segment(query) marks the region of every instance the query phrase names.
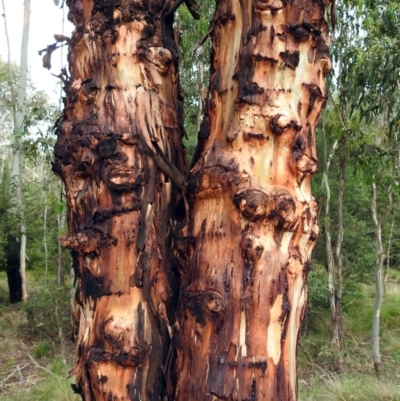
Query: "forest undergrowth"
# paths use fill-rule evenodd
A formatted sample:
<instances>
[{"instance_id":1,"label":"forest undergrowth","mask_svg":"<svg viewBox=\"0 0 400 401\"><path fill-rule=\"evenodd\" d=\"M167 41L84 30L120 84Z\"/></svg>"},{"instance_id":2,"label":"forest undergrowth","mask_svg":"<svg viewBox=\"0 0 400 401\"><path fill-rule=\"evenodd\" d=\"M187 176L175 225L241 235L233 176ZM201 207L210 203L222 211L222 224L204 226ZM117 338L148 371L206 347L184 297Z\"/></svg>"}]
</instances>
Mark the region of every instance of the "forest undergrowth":
<instances>
[{"instance_id":1,"label":"forest undergrowth","mask_svg":"<svg viewBox=\"0 0 400 401\"><path fill-rule=\"evenodd\" d=\"M299 401L400 401L400 270L391 269L387 285L387 292L381 313L381 343L384 367L381 377L377 379L374 373L371 355L371 343L370 339L374 286L365 284L349 284L344 300L343 316L345 333L344 350L344 366L342 371L338 372L335 367L335 355L330 346L330 324L329 309L324 288L317 285L325 280L323 269L317 270L310 275L310 300L307 315L303 326L298 354L299 390ZM10 305L8 301L7 281L5 271L0 274L0 401L76 401L80 399L71 389L72 378L68 378L68 372L72 369L75 356L75 344L71 339L70 310L69 302L70 292L68 283L62 286L56 286L50 277L46 283L43 278L28 273L30 296L27 304Z\"/></svg>"}]
</instances>

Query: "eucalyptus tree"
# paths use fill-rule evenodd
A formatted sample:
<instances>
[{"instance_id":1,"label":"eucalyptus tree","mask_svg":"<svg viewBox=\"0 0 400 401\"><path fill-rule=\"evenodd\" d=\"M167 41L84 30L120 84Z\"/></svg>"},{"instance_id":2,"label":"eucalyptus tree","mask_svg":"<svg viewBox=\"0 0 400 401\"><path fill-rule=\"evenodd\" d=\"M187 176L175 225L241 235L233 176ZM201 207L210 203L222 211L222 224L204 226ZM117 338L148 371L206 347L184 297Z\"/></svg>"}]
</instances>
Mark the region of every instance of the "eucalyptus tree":
<instances>
[{"instance_id":1,"label":"eucalyptus tree","mask_svg":"<svg viewBox=\"0 0 400 401\"><path fill-rule=\"evenodd\" d=\"M9 80L12 103L12 114L14 134L13 137L13 152L11 174L11 182L15 188L15 194L12 203L17 207L16 212L20 229L18 234L9 233L8 238L7 261L7 270L10 293L10 301L15 302L26 301L27 297L26 274L26 227L24 219L24 207L22 191L23 179L23 158L20 145L20 138L23 128L26 106L26 96L28 69L28 49L30 18L30 0L24 0L24 13L22 34L20 66L17 90L15 91L13 84L13 78L10 57L10 49L6 19L6 12L4 4L4 0L2 0L3 9L3 13L8 50L8 58Z\"/></svg>"},{"instance_id":2,"label":"eucalyptus tree","mask_svg":"<svg viewBox=\"0 0 400 401\"><path fill-rule=\"evenodd\" d=\"M400 28L400 6L397 1L383 0L373 1L355 1L353 14L358 24L358 29L362 28L360 39L347 54L343 59L342 79L347 89L347 101L354 113L358 113L364 123L363 129L355 136L355 143L351 146L358 151L358 162L371 186L371 203L376 245L376 260L375 269L376 297L373 316L372 343L374 366L378 375L381 368L381 359L379 347L379 341L380 311L383 299L383 286L385 253L382 235L382 224L392 209L392 192L397 186L399 158L400 147L398 142L400 113L399 103L400 77L399 69L400 51L399 40ZM380 189L387 192L386 209L379 218L379 207L377 203L379 184L385 184ZM380 183L377 179L380 174Z\"/></svg>"},{"instance_id":3,"label":"eucalyptus tree","mask_svg":"<svg viewBox=\"0 0 400 401\"><path fill-rule=\"evenodd\" d=\"M174 33L174 15L183 0L106 1L68 0L69 17L76 27L69 42L70 75L65 74L65 110L57 130L54 170L62 179L66 188L69 234L63 238L63 244L71 249L79 287L75 296L81 310L76 367L70 372L78 377L75 389L86 400L246 400L296 400L296 344L307 297L307 278L311 253L318 235L317 206L310 190L310 180L317 167L314 132L327 97L324 78L330 69L327 13L331 0L254 1L219 0L207 34L212 40L209 93L204 98L204 116L190 173L182 141L184 132L178 71L178 35ZM184 0L191 15L198 19L198 5L192 0Z\"/></svg>"},{"instance_id":4,"label":"eucalyptus tree","mask_svg":"<svg viewBox=\"0 0 400 401\"><path fill-rule=\"evenodd\" d=\"M35 170L37 164L45 165L49 166L49 150L54 140L52 129L56 120L56 111L43 91L38 90L28 77L24 103L25 107L25 113L22 125L16 136L14 125L14 114L16 110L13 93L19 84L19 68L17 64L7 62L0 59L0 109L2 116L0 123L0 155L1 159L0 172L0 179L2 187L2 198L0 210L0 230L1 234L0 247L0 267L8 272L9 296L12 303L21 301L22 294L20 268L19 262L20 248L18 239L20 234L21 214L18 208L18 201L17 196L21 195L22 199L26 200L26 195L29 191L29 182L36 179L36 173L25 175L27 168ZM33 204L30 199L23 209L23 219L25 223L25 232L28 239L24 253L28 254L32 252L32 247L29 248L29 239L33 243L37 239L29 236L29 217L24 216L39 206L35 196ZM21 194L19 193L12 175L12 161L16 159L15 151L18 143L19 155L24 161L22 168ZM28 168L24 165L28 159ZM47 150L47 160L44 155Z\"/></svg>"},{"instance_id":5,"label":"eucalyptus tree","mask_svg":"<svg viewBox=\"0 0 400 401\"><path fill-rule=\"evenodd\" d=\"M171 248L171 235L176 223L185 216L185 200L181 190L187 169L185 151L182 145L183 123L179 101L178 54L173 28L174 14L179 4L168 1L122 1L115 3L67 0L70 20L77 26L69 42L70 77L66 77L64 116L58 127L54 169L62 178L66 189L69 235L63 238L63 243L72 250L76 275L79 284L76 299L81 308L77 363L72 373L77 377L77 390L85 400L120 400L124 399L163 400L167 389L167 373L172 355L170 351L178 290L178 269Z\"/></svg>"}]
</instances>

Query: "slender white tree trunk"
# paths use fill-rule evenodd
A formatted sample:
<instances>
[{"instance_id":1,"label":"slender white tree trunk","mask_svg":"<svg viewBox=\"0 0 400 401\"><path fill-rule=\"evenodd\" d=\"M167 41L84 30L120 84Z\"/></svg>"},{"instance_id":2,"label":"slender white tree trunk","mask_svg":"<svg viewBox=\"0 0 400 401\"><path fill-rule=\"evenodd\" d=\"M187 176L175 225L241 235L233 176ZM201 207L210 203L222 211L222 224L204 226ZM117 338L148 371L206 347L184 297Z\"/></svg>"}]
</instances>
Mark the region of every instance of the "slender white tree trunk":
<instances>
[{"instance_id":1,"label":"slender white tree trunk","mask_svg":"<svg viewBox=\"0 0 400 401\"><path fill-rule=\"evenodd\" d=\"M390 266L390 258L391 248L393 236L394 227L396 212L396 210L394 210L392 216L392 220L390 228L390 232L389 236L387 249L386 256L386 261L384 271L383 286L384 284L384 295L386 295L387 289L386 284L387 286L387 282Z\"/></svg>"},{"instance_id":2,"label":"slender white tree trunk","mask_svg":"<svg viewBox=\"0 0 400 401\"><path fill-rule=\"evenodd\" d=\"M45 268L45 281L47 285L48 264L48 257L47 236L47 213L48 209L47 200L47 186L46 181L45 179L43 193L44 202L44 206L43 227L43 240L45 256L45 262L44 260Z\"/></svg>"},{"instance_id":3,"label":"slender white tree trunk","mask_svg":"<svg viewBox=\"0 0 400 401\"><path fill-rule=\"evenodd\" d=\"M340 351L341 344L339 335L338 324L338 315L336 299L336 295L337 291L335 283L335 263L330 228L330 201L331 195L328 177L331 161L334 154L338 146L338 141L336 140L333 145L330 153L327 157L326 166L323 175L323 181L326 192L325 215L325 225L326 247L328 270L328 277L329 299L331 317L332 331L332 345L336 350Z\"/></svg>"},{"instance_id":4,"label":"slender white tree trunk","mask_svg":"<svg viewBox=\"0 0 400 401\"><path fill-rule=\"evenodd\" d=\"M372 214L374 225L376 249L375 279L376 291L376 296L373 310L372 333L372 354L375 372L378 377L380 376L382 361L381 363L380 344L380 312L383 300L384 289L383 286L383 268L385 256L382 241L382 222L386 217L390 211L392 206L392 201L391 188L388 189L389 201L387 209L384 215L379 220L377 206L377 195L375 182L372 183Z\"/></svg>"},{"instance_id":5,"label":"slender white tree trunk","mask_svg":"<svg viewBox=\"0 0 400 401\"><path fill-rule=\"evenodd\" d=\"M58 240L57 245L58 249L57 256L58 254L57 261L57 283L58 285L62 283L63 281L62 260L62 251L61 240L60 240L64 224L64 220L62 215L59 213L57 213L58 234Z\"/></svg>"},{"instance_id":6,"label":"slender white tree trunk","mask_svg":"<svg viewBox=\"0 0 400 401\"><path fill-rule=\"evenodd\" d=\"M337 285L335 296L335 312L336 310L335 324L333 334L333 339L338 352L337 357L337 366L340 371L343 366L343 356L341 351L343 339L342 308L343 278L343 264L342 245L344 236L343 217L344 186L345 180L345 169L346 157L345 152L346 138L343 133L341 140L340 172L340 179L338 199L338 235L335 250L337 265L336 279Z\"/></svg>"},{"instance_id":7,"label":"slender white tree trunk","mask_svg":"<svg viewBox=\"0 0 400 401\"><path fill-rule=\"evenodd\" d=\"M28 49L30 18L30 0L24 0L23 32L22 36L20 65L19 76L19 80L16 100L15 98L12 75L11 74L10 47L6 22L4 0L2 1L8 50L8 61L10 84L12 96L13 110L14 134L14 150L12 160L12 179L16 186L17 190L15 201L16 206L17 204L20 223L20 274L22 282L22 300L26 301L27 297L26 276L26 260L25 256L26 252L26 231L23 206L23 196L22 192L23 176L23 159L20 148L20 135L22 131L26 108L26 94L28 66Z\"/></svg>"}]
</instances>

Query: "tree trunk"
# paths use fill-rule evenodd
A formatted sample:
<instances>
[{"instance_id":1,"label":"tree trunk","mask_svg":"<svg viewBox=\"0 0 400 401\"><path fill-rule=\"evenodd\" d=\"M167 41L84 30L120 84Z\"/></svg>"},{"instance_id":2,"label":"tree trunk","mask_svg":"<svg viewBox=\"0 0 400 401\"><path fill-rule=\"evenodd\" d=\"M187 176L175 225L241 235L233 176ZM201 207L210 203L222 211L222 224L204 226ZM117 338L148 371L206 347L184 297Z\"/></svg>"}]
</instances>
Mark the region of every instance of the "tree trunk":
<instances>
[{"instance_id":1,"label":"tree trunk","mask_svg":"<svg viewBox=\"0 0 400 401\"><path fill-rule=\"evenodd\" d=\"M396 213L396 210L394 210L390 227L390 231L389 235L387 248L386 255L386 262L384 267L383 278L384 295L388 294L387 293L387 283L390 269L391 249L392 242L394 229Z\"/></svg>"},{"instance_id":2,"label":"tree trunk","mask_svg":"<svg viewBox=\"0 0 400 401\"><path fill-rule=\"evenodd\" d=\"M22 301L22 280L19 268L20 266L20 245L18 240L16 236L10 233L7 238L6 258L7 264L7 275L9 291L9 297L10 303L17 303Z\"/></svg>"},{"instance_id":3,"label":"tree trunk","mask_svg":"<svg viewBox=\"0 0 400 401\"><path fill-rule=\"evenodd\" d=\"M378 378L380 376L382 365L380 350L380 312L383 300L384 291L383 280L383 268L385 257L382 241L382 222L390 212L392 207L392 201L391 186L388 191L389 201L386 211L381 218L378 217L376 184L373 181L372 188L372 197L371 201L372 211L372 215L374 224L376 251L375 276L376 293L373 311L372 330L372 354L375 372Z\"/></svg>"},{"instance_id":4,"label":"tree trunk","mask_svg":"<svg viewBox=\"0 0 400 401\"><path fill-rule=\"evenodd\" d=\"M343 264L342 245L344 236L343 217L344 186L345 182L346 153L346 139L345 134L343 134L341 140L340 170L338 202L338 232L337 241L335 249L337 264L337 269L336 280L337 286L335 294L335 314L333 328L333 343L337 351L337 355L336 362L338 370L342 370L344 361L343 360L342 348L344 332L343 334L342 307L343 279Z\"/></svg>"},{"instance_id":5,"label":"tree trunk","mask_svg":"<svg viewBox=\"0 0 400 401\"><path fill-rule=\"evenodd\" d=\"M77 361L74 370L77 382L75 389L86 400L136 400L159 401L166 396L166 373L170 359L171 329L179 283L176 263L170 254L172 223L184 218L180 188L186 168L186 158L181 142L183 133L178 96L177 62L178 54L173 41L173 17L176 6L165 0L134 1L122 0L115 2L80 0L67 0L69 19L77 26L69 43L70 77L67 82L64 115L58 130L54 169L63 179L66 189L69 235L63 238L63 244L71 249L78 284L77 301L81 308Z\"/></svg>"},{"instance_id":6,"label":"tree trunk","mask_svg":"<svg viewBox=\"0 0 400 401\"><path fill-rule=\"evenodd\" d=\"M57 212L57 227L58 231L57 252L57 263L56 270L57 284L59 285L63 283L64 283L64 275L62 259L62 245L60 237L63 230L65 221L64 218L64 214Z\"/></svg>"},{"instance_id":7,"label":"tree trunk","mask_svg":"<svg viewBox=\"0 0 400 401\"><path fill-rule=\"evenodd\" d=\"M335 351L337 368L341 371L342 365L342 358L341 354L342 338L341 334L342 330L341 302L337 301L342 298L337 296L340 288L340 295L342 291L342 281L335 283L336 272L333 248L332 243L330 227L330 199L331 195L328 176L331 160L338 145L338 141L336 140L333 145L330 153L327 159L324 172L323 173L323 181L326 191L325 216L325 228L328 275L329 300L330 308L332 331L332 345ZM343 232L342 217L342 210L344 186L344 174L343 179L340 180L339 201L339 231ZM336 250L341 246L341 242L343 238L343 233L338 235L338 243ZM324 149L326 153L326 140L324 140ZM341 173L345 165L341 163ZM339 252L339 256L341 259L341 252ZM339 265L339 257L338 260L338 267Z\"/></svg>"},{"instance_id":8,"label":"tree trunk","mask_svg":"<svg viewBox=\"0 0 400 401\"><path fill-rule=\"evenodd\" d=\"M252 400L279 401L296 400L297 386L296 348L300 325L305 311L307 295L307 274L310 267L310 255L318 235L317 206L310 192L310 178L317 169L314 132L326 99L324 77L331 67L327 45L327 23L324 16L330 1L303 0L283 1L220 0L211 26L213 49L209 95L194 162L189 179L191 205L189 235L186 239L191 263L182 276L182 305L184 309L179 328L180 338L176 369L178 380L175 400Z\"/></svg>"},{"instance_id":9,"label":"tree trunk","mask_svg":"<svg viewBox=\"0 0 400 401\"><path fill-rule=\"evenodd\" d=\"M20 227L19 236L9 235L15 238L9 238L9 248L15 252L15 247L18 243L19 253L19 258L18 271L9 271L8 277L10 296L10 302L14 303L27 300L26 269L26 231L24 213L22 188L23 182L23 157L20 147L20 136L23 130L23 124L25 116L26 104L26 95L28 68L28 47L30 23L30 0L24 0L24 13L20 65L18 81L18 88L15 94L11 69L11 51L9 42L4 0L2 2L4 13L5 30L7 42L8 54L8 59L9 81L11 91L13 123L14 127L13 138L14 150L13 148L11 175L12 184L15 186L15 194L11 202L15 208L13 212L18 216L18 223ZM7 266L7 270L15 270L16 266L12 265ZM15 255L6 256L15 262ZM10 281L11 279L15 280L11 285Z\"/></svg>"}]
</instances>

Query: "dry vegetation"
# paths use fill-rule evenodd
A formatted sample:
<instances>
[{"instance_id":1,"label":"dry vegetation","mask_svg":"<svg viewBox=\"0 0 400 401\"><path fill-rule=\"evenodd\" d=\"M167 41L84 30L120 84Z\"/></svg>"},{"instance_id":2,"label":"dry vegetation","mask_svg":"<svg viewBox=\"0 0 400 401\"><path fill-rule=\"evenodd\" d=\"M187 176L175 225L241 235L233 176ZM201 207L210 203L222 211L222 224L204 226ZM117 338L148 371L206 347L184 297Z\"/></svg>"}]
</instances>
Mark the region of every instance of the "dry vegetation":
<instances>
[{"instance_id":1,"label":"dry vegetation","mask_svg":"<svg viewBox=\"0 0 400 401\"><path fill-rule=\"evenodd\" d=\"M356 298L347 301L345 311L346 347L346 366L344 371L340 373L334 371L333 355L329 345L329 311L323 308L311 307L307 320L308 332L303 334L299 355L299 401L400 401L400 271L392 270L389 279L388 291L382 311L382 352L385 364L383 375L379 380L374 377L370 352L370 334L373 297L373 286L359 285L360 292ZM29 303L40 308L29 324L27 317L30 313L29 308L23 305L9 305L7 297L6 273L0 272L0 401L79 401L79 397L73 394L70 386L74 379L68 379L68 372L74 364L75 346L69 338L67 292L55 291L54 287L45 287L42 280L29 276L29 283L32 288ZM63 309L62 327L65 332L65 358L63 358L58 326L55 321L55 307L54 298L57 293Z\"/></svg>"}]
</instances>

